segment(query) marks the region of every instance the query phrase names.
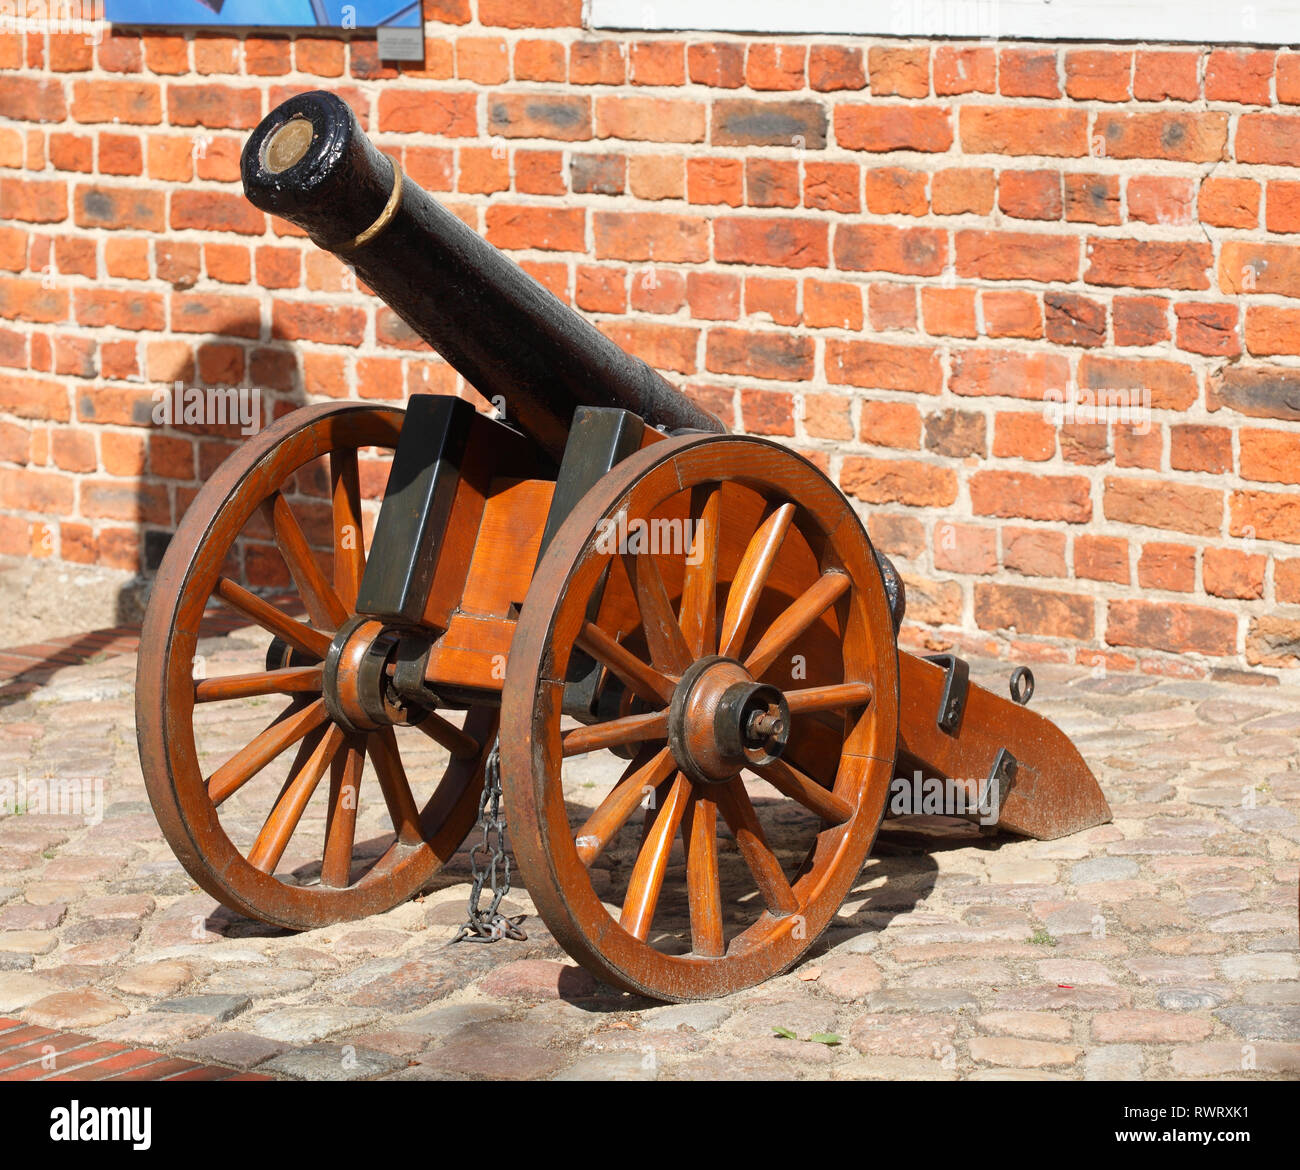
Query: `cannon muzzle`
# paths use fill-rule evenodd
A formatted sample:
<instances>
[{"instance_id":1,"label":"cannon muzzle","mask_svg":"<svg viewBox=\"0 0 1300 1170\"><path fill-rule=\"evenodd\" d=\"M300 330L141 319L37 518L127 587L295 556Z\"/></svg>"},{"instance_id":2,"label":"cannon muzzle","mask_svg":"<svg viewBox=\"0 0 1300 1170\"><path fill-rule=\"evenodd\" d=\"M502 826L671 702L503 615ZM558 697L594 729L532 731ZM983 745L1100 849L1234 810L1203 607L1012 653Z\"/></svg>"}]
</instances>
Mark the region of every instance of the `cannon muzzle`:
<instances>
[{"instance_id":1,"label":"cannon muzzle","mask_svg":"<svg viewBox=\"0 0 1300 1170\"><path fill-rule=\"evenodd\" d=\"M719 420L690 401L644 362L626 353L405 176L396 163L378 151L359 127L350 108L337 96L317 90L288 99L261 122L243 149L241 168L246 197L257 207L300 226L318 245L344 260L405 322L486 397L504 404L505 417L558 461L575 408L581 405L622 407L662 430L725 431Z\"/></svg>"}]
</instances>

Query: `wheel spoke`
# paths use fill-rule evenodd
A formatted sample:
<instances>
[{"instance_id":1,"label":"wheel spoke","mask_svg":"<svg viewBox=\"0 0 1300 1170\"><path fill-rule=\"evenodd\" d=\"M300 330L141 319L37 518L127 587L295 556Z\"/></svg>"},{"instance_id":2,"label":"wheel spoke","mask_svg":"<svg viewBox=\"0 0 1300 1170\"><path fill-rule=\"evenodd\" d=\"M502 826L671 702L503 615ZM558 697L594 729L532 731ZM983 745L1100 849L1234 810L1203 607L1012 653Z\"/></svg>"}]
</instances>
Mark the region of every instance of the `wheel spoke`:
<instances>
[{"instance_id":1,"label":"wheel spoke","mask_svg":"<svg viewBox=\"0 0 1300 1170\"><path fill-rule=\"evenodd\" d=\"M770 571L794 516L795 504L787 503L775 509L762 523L749 542L728 593L722 628L720 653L727 657L738 657L742 649Z\"/></svg>"},{"instance_id":2,"label":"wheel spoke","mask_svg":"<svg viewBox=\"0 0 1300 1170\"><path fill-rule=\"evenodd\" d=\"M213 773L207 783L208 794L214 806L218 806L285 750L324 723L329 717L322 698L304 706L294 702L272 723Z\"/></svg>"},{"instance_id":3,"label":"wheel spoke","mask_svg":"<svg viewBox=\"0 0 1300 1170\"><path fill-rule=\"evenodd\" d=\"M636 694L651 704L667 703L671 701L675 684L674 680L638 658L589 620L583 626L577 638L577 646L602 663L617 676Z\"/></svg>"},{"instance_id":4,"label":"wheel spoke","mask_svg":"<svg viewBox=\"0 0 1300 1170\"><path fill-rule=\"evenodd\" d=\"M681 603L680 624L693 657L701 657L715 652L717 647L716 579L720 522L721 486L712 485L707 488L698 488L693 492L692 515L698 514L691 554L686 563Z\"/></svg>"},{"instance_id":5,"label":"wheel spoke","mask_svg":"<svg viewBox=\"0 0 1300 1170\"><path fill-rule=\"evenodd\" d=\"M482 746L475 739L435 712L430 711L420 722L413 724L414 727L446 749L454 759L474 759L482 752Z\"/></svg>"},{"instance_id":6,"label":"wheel spoke","mask_svg":"<svg viewBox=\"0 0 1300 1170\"><path fill-rule=\"evenodd\" d=\"M340 601L349 611L354 609L366 562L360 494L357 452L355 448L340 448L330 452L329 459L333 516L334 548L333 584Z\"/></svg>"},{"instance_id":7,"label":"wheel spoke","mask_svg":"<svg viewBox=\"0 0 1300 1170\"><path fill-rule=\"evenodd\" d=\"M302 529L283 494L276 490L261 506L273 530L276 544L287 566L312 622L321 629L335 629L346 620L347 612L342 602L323 572Z\"/></svg>"},{"instance_id":8,"label":"wheel spoke","mask_svg":"<svg viewBox=\"0 0 1300 1170\"><path fill-rule=\"evenodd\" d=\"M337 725L331 724L325 734L315 733L317 742L306 758L293 771L282 795L273 808L247 857L249 864L269 874L274 872L322 776L344 742L345 734Z\"/></svg>"},{"instance_id":9,"label":"wheel spoke","mask_svg":"<svg viewBox=\"0 0 1300 1170\"><path fill-rule=\"evenodd\" d=\"M367 745L399 842L409 845L418 844L422 839L419 821L419 812L402 763L392 727L384 727L369 736Z\"/></svg>"},{"instance_id":10,"label":"wheel spoke","mask_svg":"<svg viewBox=\"0 0 1300 1170\"><path fill-rule=\"evenodd\" d=\"M195 686L195 701L202 703L278 694L305 692L319 693L322 688L323 666L292 667L269 671L197 680Z\"/></svg>"},{"instance_id":11,"label":"wheel spoke","mask_svg":"<svg viewBox=\"0 0 1300 1170\"><path fill-rule=\"evenodd\" d=\"M769 847L751 801L738 777L726 783L713 786L717 804L733 834L740 852L770 913L776 916L788 915L799 910L798 900L779 863Z\"/></svg>"},{"instance_id":12,"label":"wheel spoke","mask_svg":"<svg viewBox=\"0 0 1300 1170\"><path fill-rule=\"evenodd\" d=\"M785 692L785 698L791 715L807 714L833 710L843 710L864 706L872 700L872 688L866 683L845 683Z\"/></svg>"},{"instance_id":13,"label":"wheel spoke","mask_svg":"<svg viewBox=\"0 0 1300 1170\"><path fill-rule=\"evenodd\" d=\"M255 623L304 653L323 660L329 648L330 636L292 618L230 579L223 577L218 579L214 596Z\"/></svg>"},{"instance_id":14,"label":"wheel spoke","mask_svg":"<svg viewBox=\"0 0 1300 1170\"><path fill-rule=\"evenodd\" d=\"M359 737L350 736L343 751L337 754L332 761L325 844L320 879L322 886L341 889L347 887L351 880L351 868L360 790L365 760L364 743Z\"/></svg>"},{"instance_id":15,"label":"wheel spoke","mask_svg":"<svg viewBox=\"0 0 1300 1170\"><path fill-rule=\"evenodd\" d=\"M616 785L587 820L577 834L575 842L579 858L585 866L590 866L624 825L644 798L646 788L656 789L676 768L676 762L670 750L665 746L656 753L643 752L631 762Z\"/></svg>"},{"instance_id":16,"label":"wheel spoke","mask_svg":"<svg viewBox=\"0 0 1300 1170\"><path fill-rule=\"evenodd\" d=\"M684 774L678 772L662 804L634 865L623 904L620 925L635 937L644 941L648 935L658 902L673 843L680 825L691 786Z\"/></svg>"},{"instance_id":17,"label":"wheel spoke","mask_svg":"<svg viewBox=\"0 0 1300 1170\"><path fill-rule=\"evenodd\" d=\"M623 563L633 587L642 621L642 626L653 663L661 670L680 676L693 659L668 597L655 555L649 552L641 555L624 554Z\"/></svg>"},{"instance_id":18,"label":"wheel spoke","mask_svg":"<svg viewBox=\"0 0 1300 1170\"><path fill-rule=\"evenodd\" d=\"M711 799L693 793L685 814L683 833L686 850L688 896L693 952L701 957L720 957L725 950L718 857L716 818L716 805Z\"/></svg>"},{"instance_id":19,"label":"wheel spoke","mask_svg":"<svg viewBox=\"0 0 1300 1170\"><path fill-rule=\"evenodd\" d=\"M753 771L788 797L796 801L832 825L840 825L850 820L855 809L851 804L783 760L778 759L769 764L755 767Z\"/></svg>"},{"instance_id":20,"label":"wheel spoke","mask_svg":"<svg viewBox=\"0 0 1300 1170\"><path fill-rule=\"evenodd\" d=\"M562 739L564 758L586 753L599 749L664 738L667 734L667 710L629 716L589 726L578 727L565 734Z\"/></svg>"},{"instance_id":21,"label":"wheel spoke","mask_svg":"<svg viewBox=\"0 0 1300 1170\"><path fill-rule=\"evenodd\" d=\"M746 669L757 678L766 672L774 660L850 587L851 582L847 575L836 570L829 570L821 575L815 583L794 601L776 618L745 662Z\"/></svg>"}]
</instances>

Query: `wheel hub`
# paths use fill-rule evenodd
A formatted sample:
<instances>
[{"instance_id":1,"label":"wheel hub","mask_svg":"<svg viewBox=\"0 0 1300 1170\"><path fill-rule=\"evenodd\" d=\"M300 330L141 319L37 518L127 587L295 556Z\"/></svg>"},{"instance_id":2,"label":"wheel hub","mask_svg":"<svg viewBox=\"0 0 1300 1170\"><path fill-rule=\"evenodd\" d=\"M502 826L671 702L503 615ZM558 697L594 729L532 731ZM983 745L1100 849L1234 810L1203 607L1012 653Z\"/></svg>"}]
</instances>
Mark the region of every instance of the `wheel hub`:
<instances>
[{"instance_id":1,"label":"wheel hub","mask_svg":"<svg viewBox=\"0 0 1300 1170\"><path fill-rule=\"evenodd\" d=\"M347 730L354 732L371 731L381 727L406 722L406 710L398 701L390 683L390 670L399 642L399 633L375 619L358 614L341 626L331 642L324 664L323 697L331 717Z\"/></svg>"},{"instance_id":2,"label":"wheel hub","mask_svg":"<svg viewBox=\"0 0 1300 1170\"><path fill-rule=\"evenodd\" d=\"M715 655L695 662L684 674L675 689L669 711L668 742L680 769L695 781L713 784L730 780L744 768L761 766L779 759L789 739L790 711L780 690L755 680L738 661Z\"/></svg>"}]
</instances>

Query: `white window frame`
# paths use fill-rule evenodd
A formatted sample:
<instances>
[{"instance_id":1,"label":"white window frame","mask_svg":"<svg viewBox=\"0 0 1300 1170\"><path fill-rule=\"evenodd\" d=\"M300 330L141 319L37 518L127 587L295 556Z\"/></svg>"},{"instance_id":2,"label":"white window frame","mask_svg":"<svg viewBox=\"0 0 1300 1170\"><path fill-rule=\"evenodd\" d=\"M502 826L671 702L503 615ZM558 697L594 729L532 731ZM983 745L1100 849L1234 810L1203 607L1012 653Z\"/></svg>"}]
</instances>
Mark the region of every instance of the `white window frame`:
<instances>
[{"instance_id":1,"label":"white window frame","mask_svg":"<svg viewBox=\"0 0 1300 1170\"><path fill-rule=\"evenodd\" d=\"M865 35L1082 41L1266 45L1300 44L1300 2L1296 0L1250 0L1245 4L1227 0L589 0L588 22L593 29L835 35Z\"/></svg>"}]
</instances>

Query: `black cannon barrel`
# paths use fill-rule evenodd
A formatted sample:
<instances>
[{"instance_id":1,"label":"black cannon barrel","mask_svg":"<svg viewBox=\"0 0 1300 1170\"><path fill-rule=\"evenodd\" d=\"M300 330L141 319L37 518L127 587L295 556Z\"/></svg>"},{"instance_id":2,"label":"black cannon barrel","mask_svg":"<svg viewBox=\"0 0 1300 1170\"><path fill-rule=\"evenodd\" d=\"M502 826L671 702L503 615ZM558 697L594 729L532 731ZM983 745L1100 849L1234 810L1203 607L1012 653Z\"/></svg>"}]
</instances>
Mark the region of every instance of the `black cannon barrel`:
<instances>
[{"instance_id":1,"label":"black cannon barrel","mask_svg":"<svg viewBox=\"0 0 1300 1170\"><path fill-rule=\"evenodd\" d=\"M260 123L243 149L241 168L246 197L259 208L303 227L316 244L340 257L416 332L486 397L504 403L505 416L558 460L562 452L574 410L580 405L623 407L663 430L725 431L721 421L686 398L644 362L626 353L410 180L368 140L345 101L320 90L289 98Z\"/></svg>"}]
</instances>

